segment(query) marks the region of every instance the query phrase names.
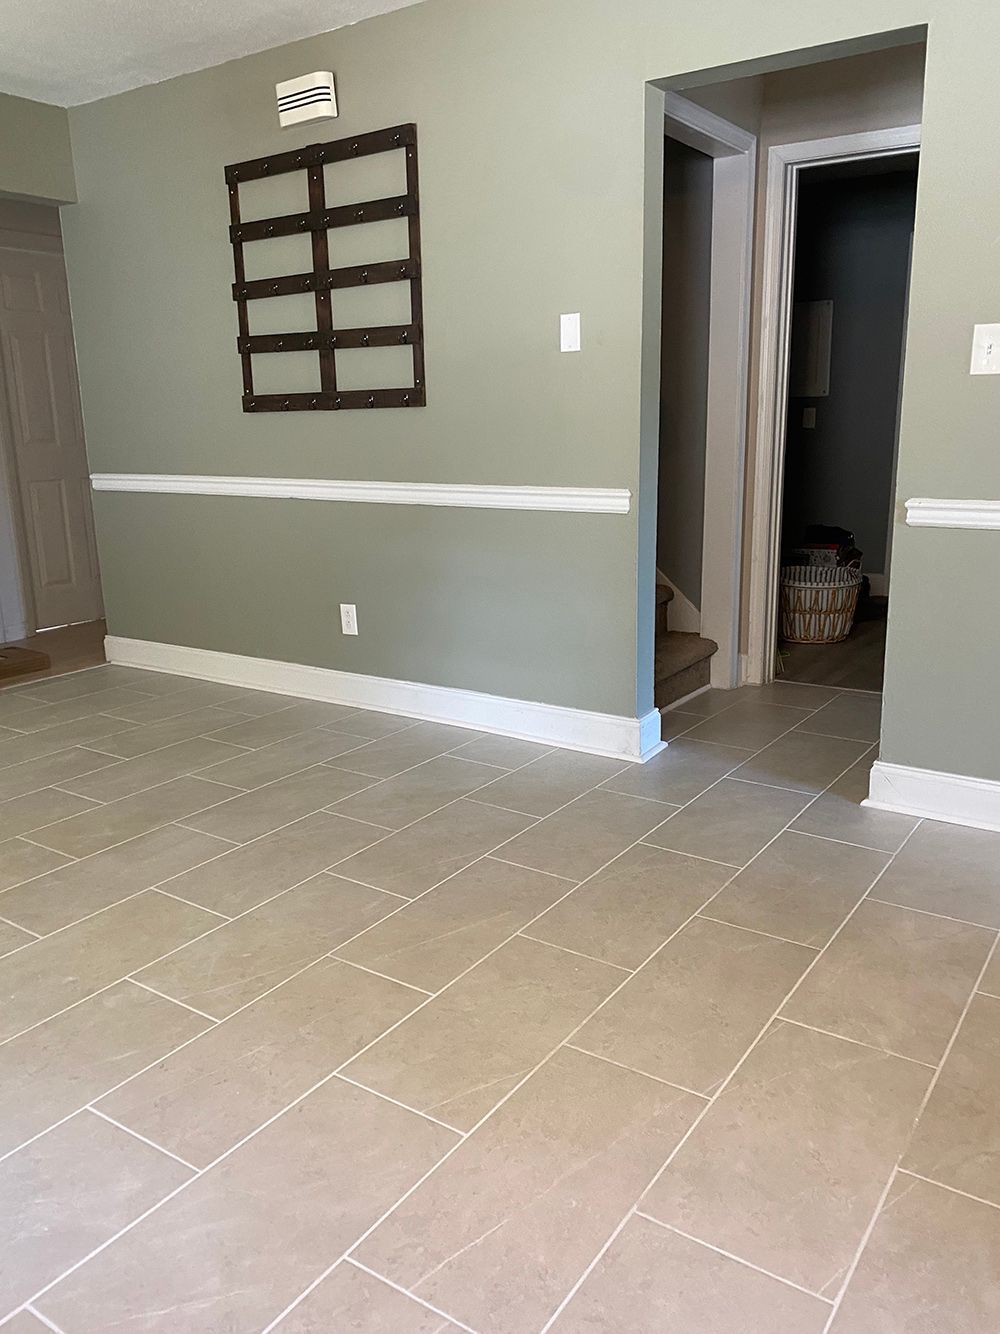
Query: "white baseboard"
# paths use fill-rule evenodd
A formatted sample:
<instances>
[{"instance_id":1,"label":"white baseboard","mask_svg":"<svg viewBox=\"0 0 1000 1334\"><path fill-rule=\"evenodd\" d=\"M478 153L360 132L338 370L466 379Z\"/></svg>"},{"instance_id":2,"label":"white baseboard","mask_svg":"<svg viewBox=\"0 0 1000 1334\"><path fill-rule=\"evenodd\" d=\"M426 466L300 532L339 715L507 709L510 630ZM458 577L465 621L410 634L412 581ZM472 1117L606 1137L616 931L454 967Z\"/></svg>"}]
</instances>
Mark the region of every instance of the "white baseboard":
<instances>
[{"instance_id":1,"label":"white baseboard","mask_svg":"<svg viewBox=\"0 0 1000 1334\"><path fill-rule=\"evenodd\" d=\"M862 804L867 807L919 817L991 830L1000 830L1000 781L984 779L878 761L872 766L869 797Z\"/></svg>"},{"instance_id":2,"label":"white baseboard","mask_svg":"<svg viewBox=\"0 0 1000 1334\"><path fill-rule=\"evenodd\" d=\"M660 713L654 709L642 718L612 715L484 694L477 692L357 674L331 669L108 635L105 644L108 662L305 698L442 722L634 762L644 762L663 749Z\"/></svg>"}]
</instances>

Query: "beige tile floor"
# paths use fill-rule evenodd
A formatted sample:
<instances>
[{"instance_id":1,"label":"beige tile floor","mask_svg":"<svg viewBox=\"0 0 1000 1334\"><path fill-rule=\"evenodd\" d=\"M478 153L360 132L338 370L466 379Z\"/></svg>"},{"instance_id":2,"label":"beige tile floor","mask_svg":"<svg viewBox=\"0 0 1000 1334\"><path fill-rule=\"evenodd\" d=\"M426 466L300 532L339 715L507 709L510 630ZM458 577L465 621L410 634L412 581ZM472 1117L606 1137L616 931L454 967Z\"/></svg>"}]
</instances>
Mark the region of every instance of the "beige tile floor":
<instances>
[{"instance_id":1,"label":"beige tile floor","mask_svg":"<svg viewBox=\"0 0 1000 1334\"><path fill-rule=\"evenodd\" d=\"M0 692L0 1328L15 1334L261 1333L473 1334L987 1334L1000 1328L1000 863L1000 836L861 808L879 731L879 697L796 684L701 695L664 717L669 750L642 767L409 719L108 666Z\"/></svg>"}]
</instances>

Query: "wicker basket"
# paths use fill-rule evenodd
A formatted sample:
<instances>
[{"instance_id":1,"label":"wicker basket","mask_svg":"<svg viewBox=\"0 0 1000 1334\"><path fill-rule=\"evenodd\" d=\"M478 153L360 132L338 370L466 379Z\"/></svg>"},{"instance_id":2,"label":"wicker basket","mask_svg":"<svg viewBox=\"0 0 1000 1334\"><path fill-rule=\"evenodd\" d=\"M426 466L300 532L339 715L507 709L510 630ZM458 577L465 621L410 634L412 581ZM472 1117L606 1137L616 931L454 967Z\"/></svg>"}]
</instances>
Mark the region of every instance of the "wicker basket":
<instances>
[{"instance_id":1,"label":"wicker basket","mask_svg":"<svg viewBox=\"0 0 1000 1334\"><path fill-rule=\"evenodd\" d=\"M862 577L858 569L850 567L790 566L782 568L780 584L781 637L785 640L798 643L834 643L844 639L851 633Z\"/></svg>"}]
</instances>

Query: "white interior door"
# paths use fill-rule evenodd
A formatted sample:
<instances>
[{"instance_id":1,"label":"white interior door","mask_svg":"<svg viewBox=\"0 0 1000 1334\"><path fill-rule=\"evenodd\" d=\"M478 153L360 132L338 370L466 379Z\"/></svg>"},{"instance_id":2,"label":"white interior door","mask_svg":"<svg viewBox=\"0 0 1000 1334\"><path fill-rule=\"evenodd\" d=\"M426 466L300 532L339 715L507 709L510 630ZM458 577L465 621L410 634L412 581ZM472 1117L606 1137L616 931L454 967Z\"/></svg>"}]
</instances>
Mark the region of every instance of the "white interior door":
<instances>
[{"instance_id":1,"label":"white interior door","mask_svg":"<svg viewBox=\"0 0 1000 1334\"><path fill-rule=\"evenodd\" d=\"M62 255L0 248L0 356L5 383L16 490L20 503L36 629L97 619L103 614L98 562L94 537L88 464L85 446L67 288Z\"/></svg>"}]
</instances>

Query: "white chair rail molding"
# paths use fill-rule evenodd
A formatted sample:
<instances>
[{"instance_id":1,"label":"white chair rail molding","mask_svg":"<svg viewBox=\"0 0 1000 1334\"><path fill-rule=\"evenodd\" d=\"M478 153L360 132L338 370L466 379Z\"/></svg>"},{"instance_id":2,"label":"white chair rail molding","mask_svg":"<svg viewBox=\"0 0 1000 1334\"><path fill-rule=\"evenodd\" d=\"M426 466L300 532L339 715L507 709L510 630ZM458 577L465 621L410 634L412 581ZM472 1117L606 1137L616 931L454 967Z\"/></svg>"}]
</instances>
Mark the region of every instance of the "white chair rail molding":
<instances>
[{"instance_id":1,"label":"white chair rail molding","mask_svg":"<svg viewBox=\"0 0 1000 1334\"><path fill-rule=\"evenodd\" d=\"M905 502L906 522L909 527L940 527L956 529L1000 529L1000 500L947 499L913 498Z\"/></svg>"},{"instance_id":2,"label":"white chair rail molding","mask_svg":"<svg viewBox=\"0 0 1000 1334\"><path fill-rule=\"evenodd\" d=\"M380 504L417 505L591 513L629 514L631 506L631 491L625 488L396 482L321 479L165 474L97 473L90 478L94 491L230 496Z\"/></svg>"}]
</instances>

